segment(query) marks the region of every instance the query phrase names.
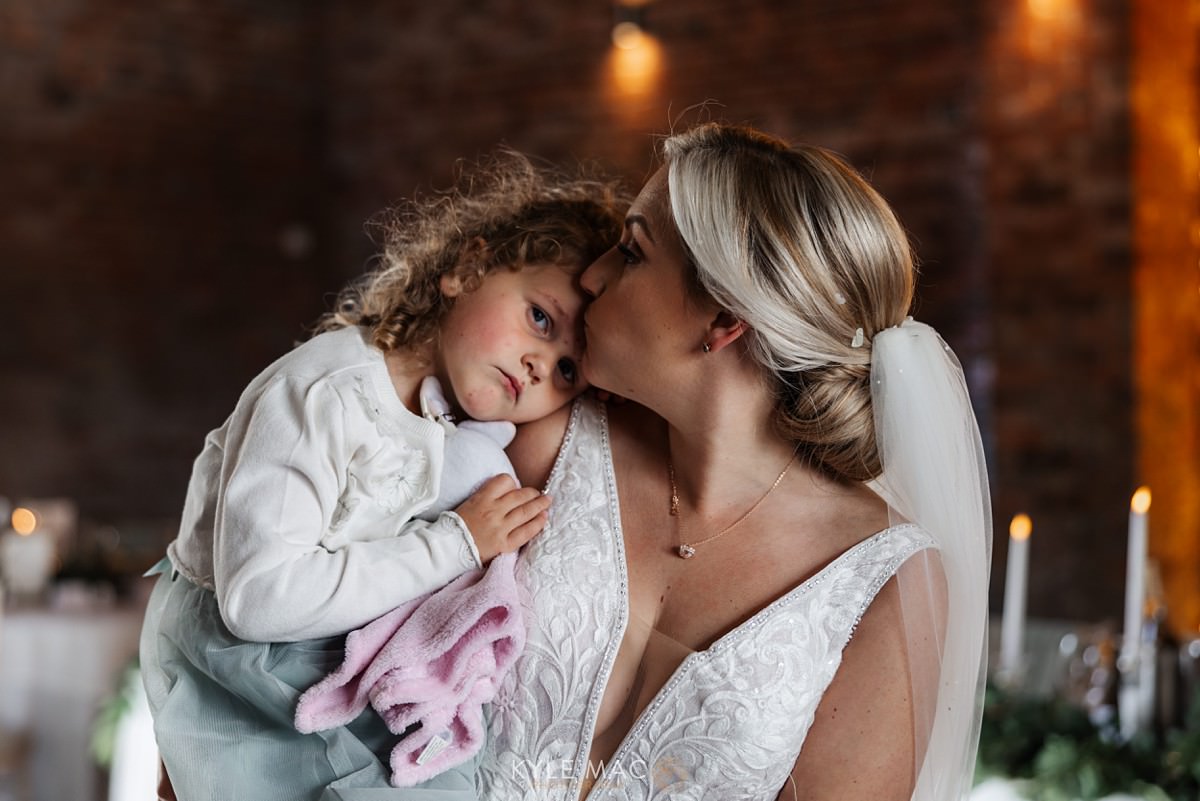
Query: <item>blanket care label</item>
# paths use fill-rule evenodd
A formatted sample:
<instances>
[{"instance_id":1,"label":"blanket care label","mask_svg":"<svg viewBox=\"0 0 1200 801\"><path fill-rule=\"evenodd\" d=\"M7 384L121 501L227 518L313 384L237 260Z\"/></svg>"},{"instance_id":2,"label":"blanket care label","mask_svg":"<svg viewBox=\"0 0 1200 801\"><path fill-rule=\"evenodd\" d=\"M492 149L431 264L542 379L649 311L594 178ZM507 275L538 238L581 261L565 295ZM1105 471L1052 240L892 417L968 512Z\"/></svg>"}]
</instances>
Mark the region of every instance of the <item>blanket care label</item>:
<instances>
[{"instance_id":1,"label":"blanket care label","mask_svg":"<svg viewBox=\"0 0 1200 801\"><path fill-rule=\"evenodd\" d=\"M430 739L416 760L416 765L423 765L428 761L434 758L443 751L450 742L452 738L452 733L448 730L444 730Z\"/></svg>"}]
</instances>

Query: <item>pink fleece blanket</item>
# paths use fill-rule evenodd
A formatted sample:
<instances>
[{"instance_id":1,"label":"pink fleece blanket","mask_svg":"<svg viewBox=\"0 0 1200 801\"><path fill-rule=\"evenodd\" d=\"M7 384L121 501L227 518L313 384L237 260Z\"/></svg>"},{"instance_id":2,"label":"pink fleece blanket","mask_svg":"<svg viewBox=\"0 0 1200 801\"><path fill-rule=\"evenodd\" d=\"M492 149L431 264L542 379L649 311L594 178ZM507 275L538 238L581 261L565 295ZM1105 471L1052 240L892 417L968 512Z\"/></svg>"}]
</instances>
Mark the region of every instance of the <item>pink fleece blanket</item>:
<instances>
[{"instance_id":1,"label":"pink fleece blanket","mask_svg":"<svg viewBox=\"0 0 1200 801\"><path fill-rule=\"evenodd\" d=\"M390 731L400 735L419 722L421 727L401 739L391 752L392 784L398 787L415 785L471 758L485 742L482 705L493 699L501 680L525 645L525 633L514 574L516 554L496 556L486 571L471 571L436 591L393 610L347 636L344 663L301 695L295 715L295 727L304 734L345 725L357 717L369 704L383 718Z\"/></svg>"}]
</instances>

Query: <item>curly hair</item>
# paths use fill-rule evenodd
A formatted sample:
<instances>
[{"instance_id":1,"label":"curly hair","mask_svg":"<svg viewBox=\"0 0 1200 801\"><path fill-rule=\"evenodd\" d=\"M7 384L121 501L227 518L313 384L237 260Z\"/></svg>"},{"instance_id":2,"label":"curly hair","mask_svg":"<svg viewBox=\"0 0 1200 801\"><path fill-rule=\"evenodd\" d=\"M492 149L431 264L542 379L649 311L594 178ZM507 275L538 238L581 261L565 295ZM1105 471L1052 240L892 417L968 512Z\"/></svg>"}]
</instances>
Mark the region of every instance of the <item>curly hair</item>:
<instances>
[{"instance_id":1,"label":"curly hair","mask_svg":"<svg viewBox=\"0 0 1200 801\"><path fill-rule=\"evenodd\" d=\"M453 187L382 212L369 222L382 246L377 268L348 285L340 294L334 310L319 319L314 333L355 325L370 327L372 343L385 352L404 347L418 351L435 342L441 323L454 301L442 292L441 279L448 277L465 292L476 289L490 271L504 267L516 271L527 266L552 264L576 273L582 270L618 241L629 198L617 182L583 166L574 174L537 166L526 156L507 147L461 170Z\"/></svg>"}]
</instances>

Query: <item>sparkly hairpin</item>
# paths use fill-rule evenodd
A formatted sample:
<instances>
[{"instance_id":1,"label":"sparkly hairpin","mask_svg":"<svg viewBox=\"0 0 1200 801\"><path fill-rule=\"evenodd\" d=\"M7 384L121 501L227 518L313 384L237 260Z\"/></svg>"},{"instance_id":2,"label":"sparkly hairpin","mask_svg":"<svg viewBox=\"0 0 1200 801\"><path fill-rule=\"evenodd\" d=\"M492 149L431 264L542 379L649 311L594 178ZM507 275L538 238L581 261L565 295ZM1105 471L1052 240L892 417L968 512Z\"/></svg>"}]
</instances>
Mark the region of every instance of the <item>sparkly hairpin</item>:
<instances>
[{"instance_id":1,"label":"sparkly hairpin","mask_svg":"<svg viewBox=\"0 0 1200 801\"><path fill-rule=\"evenodd\" d=\"M853 339L851 343L851 348L861 348L865 341L863 328L857 328Z\"/></svg>"}]
</instances>

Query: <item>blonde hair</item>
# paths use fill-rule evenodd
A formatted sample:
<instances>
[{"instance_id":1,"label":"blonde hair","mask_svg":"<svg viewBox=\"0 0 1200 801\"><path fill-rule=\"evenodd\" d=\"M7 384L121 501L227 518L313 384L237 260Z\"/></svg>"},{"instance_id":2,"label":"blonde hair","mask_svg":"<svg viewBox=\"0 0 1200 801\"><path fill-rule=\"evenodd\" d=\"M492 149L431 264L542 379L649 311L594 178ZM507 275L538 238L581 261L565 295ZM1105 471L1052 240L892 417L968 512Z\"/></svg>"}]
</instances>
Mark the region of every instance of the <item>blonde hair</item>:
<instances>
[{"instance_id":1,"label":"blonde hair","mask_svg":"<svg viewBox=\"0 0 1200 801\"><path fill-rule=\"evenodd\" d=\"M746 339L750 354L774 379L777 430L816 466L841 479L865 481L881 473L875 439L870 390L871 338L879 331L903 322L912 302L916 270L907 237L887 203L855 170L829 151L814 146L792 145L750 128L708 123L668 138L664 145L671 211L700 288L751 329Z\"/></svg>"},{"instance_id":2,"label":"blonde hair","mask_svg":"<svg viewBox=\"0 0 1200 801\"><path fill-rule=\"evenodd\" d=\"M461 171L453 188L383 211L370 222L382 244L378 267L346 287L339 295L335 309L318 320L315 333L353 325L369 326L374 344L385 352L404 347L418 351L436 340L442 320L455 301L442 293L441 280L448 276L468 293L479 286L488 272L502 267L516 271L526 266L551 264L575 272L581 271L618 241L629 199L616 182L599 176L594 169L580 168L575 175L535 166L528 157L507 148Z\"/></svg>"}]
</instances>

